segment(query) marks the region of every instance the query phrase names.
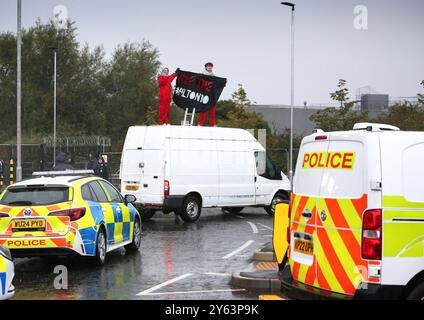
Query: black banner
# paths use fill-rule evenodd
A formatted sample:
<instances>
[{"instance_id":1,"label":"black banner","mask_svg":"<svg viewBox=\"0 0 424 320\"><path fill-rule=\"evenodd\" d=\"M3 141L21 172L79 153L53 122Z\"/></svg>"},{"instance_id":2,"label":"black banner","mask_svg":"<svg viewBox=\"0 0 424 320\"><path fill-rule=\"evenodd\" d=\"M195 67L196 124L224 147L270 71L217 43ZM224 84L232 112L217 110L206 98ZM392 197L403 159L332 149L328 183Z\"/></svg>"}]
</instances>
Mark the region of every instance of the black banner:
<instances>
[{"instance_id":1,"label":"black banner","mask_svg":"<svg viewBox=\"0 0 424 320\"><path fill-rule=\"evenodd\" d=\"M184 71L179 70L177 77L176 84L173 96L173 100L176 105L183 109L188 109L189 113L195 109L196 113L208 111L210 109L215 106L226 84L227 79L218 77Z\"/></svg>"}]
</instances>

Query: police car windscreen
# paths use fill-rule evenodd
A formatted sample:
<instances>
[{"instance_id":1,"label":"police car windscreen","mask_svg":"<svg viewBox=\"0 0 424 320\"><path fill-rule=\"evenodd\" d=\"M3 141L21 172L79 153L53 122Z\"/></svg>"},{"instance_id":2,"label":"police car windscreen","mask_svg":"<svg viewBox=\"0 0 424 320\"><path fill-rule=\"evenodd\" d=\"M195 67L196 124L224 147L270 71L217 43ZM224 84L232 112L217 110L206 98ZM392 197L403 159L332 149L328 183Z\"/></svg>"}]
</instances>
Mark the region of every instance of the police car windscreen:
<instances>
[{"instance_id":1,"label":"police car windscreen","mask_svg":"<svg viewBox=\"0 0 424 320\"><path fill-rule=\"evenodd\" d=\"M20 188L10 188L6 191L4 195L0 200L0 204L14 206L26 206L47 205L60 203L64 202L69 201L69 187L27 187L23 188L19 187Z\"/></svg>"}]
</instances>

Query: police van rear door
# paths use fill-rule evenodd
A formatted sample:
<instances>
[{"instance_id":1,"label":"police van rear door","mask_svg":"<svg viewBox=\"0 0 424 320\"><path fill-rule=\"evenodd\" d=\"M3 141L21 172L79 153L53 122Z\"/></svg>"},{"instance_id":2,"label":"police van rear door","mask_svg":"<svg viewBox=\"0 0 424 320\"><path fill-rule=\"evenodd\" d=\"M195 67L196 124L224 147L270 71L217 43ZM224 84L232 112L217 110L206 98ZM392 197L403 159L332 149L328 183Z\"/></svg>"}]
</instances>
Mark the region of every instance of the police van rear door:
<instances>
[{"instance_id":1,"label":"police van rear door","mask_svg":"<svg viewBox=\"0 0 424 320\"><path fill-rule=\"evenodd\" d=\"M300 286L306 285L313 286L318 286L316 268L316 246L317 238L316 231L317 209L317 199L319 195L321 181L323 173L323 169L318 166L320 155L327 153L329 143L325 136L322 137L313 135L303 139L299 154L295 173L292 200L290 236L290 257L289 261L293 278Z\"/></svg>"},{"instance_id":2,"label":"police van rear door","mask_svg":"<svg viewBox=\"0 0 424 320\"><path fill-rule=\"evenodd\" d=\"M369 182L367 178L366 140L362 134L346 134L334 133L329 136L329 145L328 150L321 164L322 179L317 204L317 232L314 244L314 249L316 260L317 281L319 288L346 295L353 295L358 287L362 283L367 271L367 263L361 259L361 238L362 216L368 205L367 195Z\"/></svg>"}]
</instances>

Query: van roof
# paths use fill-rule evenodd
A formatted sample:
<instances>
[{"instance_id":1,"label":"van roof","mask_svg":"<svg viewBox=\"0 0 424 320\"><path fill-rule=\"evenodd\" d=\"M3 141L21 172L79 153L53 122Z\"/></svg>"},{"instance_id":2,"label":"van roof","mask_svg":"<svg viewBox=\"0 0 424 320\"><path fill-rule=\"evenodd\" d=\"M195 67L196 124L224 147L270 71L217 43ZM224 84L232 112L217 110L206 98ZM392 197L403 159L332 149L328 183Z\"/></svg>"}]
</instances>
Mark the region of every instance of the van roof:
<instances>
[{"instance_id":1,"label":"van roof","mask_svg":"<svg viewBox=\"0 0 424 320\"><path fill-rule=\"evenodd\" d=\"M368 137L377 135L385 138L386 139L394 138L399 139L409 139L413 137L420 137L424 140L424 132L418 131L377 131L355 130L350 130L346 131L339 131L327 132L319 131L311 135L307 136L303 139L303 143L321 140L338 140L343 139L366 140Z\"/></svg>"},{"instance_id":2,"label":"van roof","mask_svg":"<svg viewBox=\"0 0 424 320\"><path fill-rule=\"evenodd\" d=\"M253 142L257 142L252 133L244 129L215 127L189 126L163 125L155 125L153 126L131 126L128 130L125 142L125 148L140 147L140 142L143 141L142 143L144 147L155 146L162 144L165 139L185 139L208 140L246 141Z\"/></svg>"},{"instance_id":3,"label":"van roof","mask_svg":"<svg viewBox=\"0 0 424 320\"><path fill-rule=\"evenodd\" d=\"M194 138L211 137L218 139L233 140L246 140L250 141L255 140L252 134L248 131L243 129L235 128L215 127L193 126L164 125L154 125L152 126L132 126L128 129L131 130L140 131L148 129L150 131L154 131L159 133L163 133L166 138L183 138L190 137Z\"/></svg>"}]
</instances>

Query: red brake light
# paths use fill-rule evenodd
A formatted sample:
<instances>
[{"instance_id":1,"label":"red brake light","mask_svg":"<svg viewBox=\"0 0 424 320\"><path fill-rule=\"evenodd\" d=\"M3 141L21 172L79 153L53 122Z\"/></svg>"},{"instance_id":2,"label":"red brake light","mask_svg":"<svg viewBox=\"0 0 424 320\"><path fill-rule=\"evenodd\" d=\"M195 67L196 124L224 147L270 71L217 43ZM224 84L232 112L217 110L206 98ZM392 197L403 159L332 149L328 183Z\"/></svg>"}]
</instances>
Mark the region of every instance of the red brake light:
<instances>
[{"instance_id":1,"label":"red brake light","mask_svg":"<svg viewBox=\"0 0 424 320\"><path fill-rule=\"evenodd\" d=\"M361 251L363 259L374 260L381 260L382 256L382 213L381 209L374 209L372 210L368 210L364 213L363 217L362 236L362 240Z\"/></svg>"},{"instance_id":2,"label":"red brake light","mask_svg":"<svg viewBox=\"0 0 424 320\"><path fill-rule=\"evenodd\" d=\"M168 196L170 193L170 184L168 180L165 180L164 183L164 196Z\"/></svg>"},{"instance_id":3,"label":"red brake light","mask_svg":"<svg viewBox=\"0 0 424 320\"><path fill-rule=\"evenodd\" d=\"M81 218L85 215L86 209L87 208L75 208L71 209L64 210L58 211L56 211L49 213L49 216L69 216L71 221L73 221L77 220Z\"/></svg>"},{"instance_id":4,"label":"red brake light","mask_svg":"<svg viewBox=\"0 0 424 320\"><path fill-rule=\"evenodd\" d=\"M316 136L315 139L316 141L323 140L327 140L327 136Z\"/></svg>"}]
</instances>

